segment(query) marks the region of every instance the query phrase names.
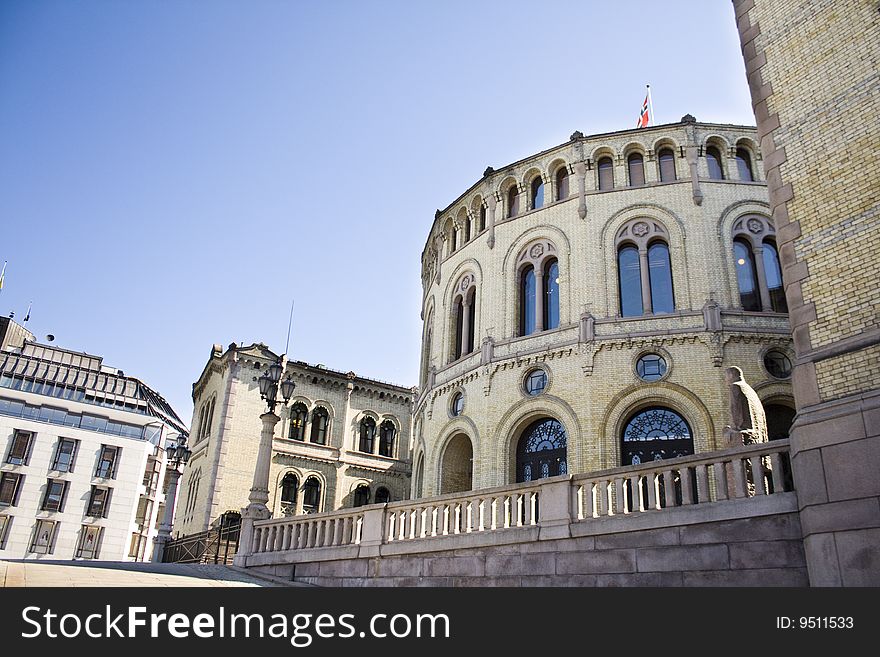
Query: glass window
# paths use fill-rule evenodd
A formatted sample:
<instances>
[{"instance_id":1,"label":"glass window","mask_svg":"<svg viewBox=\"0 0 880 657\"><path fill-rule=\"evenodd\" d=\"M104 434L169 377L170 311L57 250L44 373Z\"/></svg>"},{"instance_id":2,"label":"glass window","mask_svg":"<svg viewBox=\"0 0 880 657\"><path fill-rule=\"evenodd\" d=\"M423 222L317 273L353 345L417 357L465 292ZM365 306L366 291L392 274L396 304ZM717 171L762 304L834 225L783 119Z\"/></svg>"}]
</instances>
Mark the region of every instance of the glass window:
<instances>
[{"instance_id":1,"label":"glass window","mask_svg":"<svg viewBox=\"0 0 880 657\"><path fill-rule=\"evenodd\" d=\"M475 313L476 309L475 294L476 296L476 289L472 288L468 293L468 304L467 308L468 316L468 333L466 337L466 353L468 354L473 353L475 344L475 337L476 317Z\"/></svg>"},{"instance_id":2,"label":"glass window","mask_svg":"<svg viewBox=\"0 0 880 657\"><path fill-rule=\"evenodd\" d=\"M385 420L382 424L380 428L379 454L386 457L393 457L395 434L396 436L396 428L393 422L389 420Z\"/></svg>"},{"instance_id":3,"label":"glass window","mask_svg":"<svg viewBox=\"0 0 880 657\"><path fill-rule=\"evenodd\" d=\"M74 464L78 441L66 438L60 438L57 446L54 461L53 459L52 470L63 472L72 472Z\"/></svg>"},{"instance_id":4,"label":"glass window","mask_svg":"<svg viewBox=\"0 0 880 657\"><path fill-rule=\"evenodd\" d=\"M67 481L49 479L48 481L41 508L45 511L55 511L62 512L66 495L67 485Z\"/></svg>"},{"instance_id":5,"label":"glass window","mask_svg":"<svg viewBox=\"0 0 880 657\"><path fill-rule=\"evenodd\" d=\"M668 246L662 242L656 242L649 246L648 253L649 275L651 289L652 311L656 313L668 313L674 311L674 300L670 258Z\"/></svg>"},{"instance_id":6,"label":"glass window","mask_svg":"<svg viewBox=\"0 0 880 657\"><path fill-rule=\"evenodd\" d=\"M321 482L315 477L309 477L306 481L303 492L303 513L315 513L320 510L321 492Z\"/></svg>"},{"instance_id":7,"label":"glass window","mask_svg":"<svg viewBox=\"0 0 880 657\"><path fill-rule=\"evenodd\" d=\"M324 445L327 441L327 432L329 420L329 413L324 407L316 407L312 414L311 436L310 438L311 442Z\"/></svg>"},{"instance_id":8,"label":"glass window","mask_svg":"<svg viewBox=\"0 0 880 657\"><path fill-rule=\"evenodd\" d=\"M734 243L734 256L737 279L742 309L748 311L761 311L761 306L759 292L757 286L757 275L751 248L748 244L737 239Z\"/></svg>"},{"instance_id":9,"label":"glass window","mask_svg":"<svg viewBox=\"0 0 880 657\"><path fill-rule=\"evenodd\" d=\"M641 186L645 184L643 156L639 153L632 153L627 158L629 173L630 187Z\"/></svg>"},{"instance_id":10,"label":"glass window","mask_svg":"<svg viewBox=\"0 0 880 657\"><path fill-rule=\"evenodd\" d=\"M375 503L387 503L391 501L390 493L387 488L380 487L376 490L375 499Z\"/></svg>"},{"instance_id":11,"label":"glass window","mask_svg":"<svg viewBox=\"0 0 880 657\"><path fill-rule=\"evenodd\" d=\"M460 391L454 395L451 404L451 411L452 415L457 417L462 414L464 404L463 395Z\"/></svg>"},{"instance_id":12,"label":"glass window","mask_svg":"<svg viewBox=\"0 0 880 657\"><path fill-rule=\"evenodd\" d=\"M23 476L17 473L3 472L0 476L0 506L14 506L17 502L17 498L20 488L21 483L23 480Z\"/></svg>"},{"instance_id":13,"label":"glass window","mask_svg":"<svg viewBox=\"0 0 880 657\"><path fill-rule=\"evenodd\" d=\"M764 365L770 375L778 379L787 379L791 377L792 371L792 362L786 354L777 350L772 350L767 352L763 359Z\"/></svg>"},{"instance_id":14,"label":"glass window","mask_svg":"<svg viewBox=\"0 0 880 657\"><path fill-rule=\"evenodd\" d=\"M557 200L564 200L570 195L569 182L569 174L567 166L561 166L556 173L556 196Z\"/></svg>"},{"instance_id":15,"label":"glass window","mask_svg":"<svg viewBox=\"0 0 880 657\"><path fill-rule=\"evenodd\" d=\"M463 229L464 233L463 240L463 244L469 242L471 238L471 223L469 218L465 217L463 223Z\"/></svg>"},{"instance_id":16,"label":"glass window","mask_svg":"<svg viewBox=\"0 0 880 657\"><path fill-rule=\"evenodd\" d=\"M54 541L57 525L56 521L42 520L37 520L30 546L30 552L45 554L51 553L54 547Z\"/></svg>"},{"instance_id":17,"label":"glass window","mask_svg":"<svg viewBox=\"0 0 880 657\"><path fill-rule=\"evenodd\" d=\"M33 434L26 431L15 430L9 452L7 456L6 462L15 465L27 465L30 453L31 442Z\"/></svg>"},{"instance_id":18,"label":"glass window","mask_svg":"<svg viewBox=\"0 0 880 657\"><path fill-rule=\"evenodd\" d=\"M747 150L743 148L736 148L736 159L739 176L741 181L754 181L751 162L751 158Z\"/></svg>"},{"instance_id":19,"label":"glass window","mask_svg":"<svg viewBox=\"0 0 880 657\"><path fill-rule=\"evenodd\" d=\"M530 425L523 433L518 442L516 457L516 482L532 481L536 479L567 474L567 437L564 427L556 419L546 418L537 421Z\"/></svg>"},{"instance_id":20,"label":"glass window","mask_svg":"<svg viewBox=\"0 0 880 657\"><path fill-rule=\"evenodd\" d=\"M513 217L519 214L519 196L516 183L509 188L507 193L508 211L508 217Z\"/></svg>"},{"instance_id":21,"label":"glass window","mask_svg":"<svg viewBox=\"0 0 880 657\"><path fill-rule=\"evenodd\" d=\"M296 506L299 484L298 479L294 473L288 473L282 478L281 491L281 500L282 506Z\"/></svg>"},{"instance_id":22,"label":"glass window","mask_svg":"<svg viewBox=\"0 0 880 657\"><path fill-rule=\"evenodd\" d=\"M487 211L485 206L481 204L479 211L479 230L481 231L485 230L486 226L486 221Z\"/></svg>"},{"instance_id":23,"label":"glass window","mask_svg":"<svg viewBox=\"0 0 880 657\"><path fill-rule=\"evenodd\" d=\"M779 257L775 243L766 240L763 244L763 261L772 310L775 312L787 313L788 311L781 271Z\"/></svg>"},{"instance_id":24,"label":"glass window","mask_svg":"<svg viewBox=\"0 0 880 657\"><path fill-rule=\"evenodd\" d=\"M558 262L554 260L549 263L544 274L543 280L544 294L543 321L544 329L547 330L559 327L559 271Z\"/></svg>"},{"instance_id":25,"label":"glass window","mask_svg":"<svg viewBox=\"0 0 880 657\"><path fill-rule=\"evenodd\" d=\"M717 148L713 146L709 146L706 150L706 157L710 179L723 180L724 178L720 154Z\"/></svg>"},{"instance_id":26,"label":"glass window","mask_svg":"<svg viewBox=\"0 0 880 657\"><path fill-rule=\"evenodd\" d=\"M531 396L539 395L546 388L547 382L547 373L542 369L535 369L526 376L525 383L525 391Z\"/></svg>"},{"instance_id":27,"label":"glass window","mask_svg":"<svg viewBox=\"0 0 880 657\"><path fill-rule=\"evenodd\" d=\"M95 477L108 478L115 478L116 471L116 467L121 449L115 446L102 445L96 470Z\"/></svg>"},{"instance_id":28,"label":"glass window","mask_svg":"<svg viewBox=\"0 0 880 657\"><path fill-rule=\"evenodd\" d=\"M665 374L667 370L667 365L665 359L661 356L657 354L645 354L638 359L636 367L638 376L643 380L648 381L655 381L661 379Z\"/></svg>"},{"instance_id":29,"label":"glass window","mask_svg":"<svg viewBox=\"0 0 880 657\"><path fill-rule=\"evenodd\" d=\"M370 504L371 493L369 487L365 485L360 485L355 490L353 498L353 506L358 507Z\"/></svg>"},{"instance_id":30,"label":"glass window","mask_svg":"<svg viewBox=\"0 0 880 657\"><path fill-rule=\"evenodd\" d=\"M91 525L83 525L81 528L80 536L75 555L76 558L90 559L97 559L99 555L100 542L102 530L102 527Z\"/></svg>"},{"instance_id":31,"label":"glass window","mask_svg":"<svg viewBox=\"0 0 880 657\"><path fill-rule=\"evenodd\" d=\"M7 515L0 515L0 549L5 549L6 541L12 522L12 517Z\"/></svg>"},{"instance_id":32,"label":"glass window","mask_svg":"<svg viewBox=\"0 0 880 657\"><path fill-rule=\"evenodd\" d=\"M687 422L676 412L664 407L654 407L640 411L630 418L623 431L621 457L623 466L694 454L692 434Z\"/></svg>"},{"instance_id":33,"label":"glass window","mask_svg":"<svg viewBox=\"0 0 880 657\"><path fill-rule=\"evenodd\" d=\"M673 150L665 148L660 150L659 157L658 156L659 162L660 178L661 182L668 182L676 180L675 162Z\"/></svg>"},{"instance_id":34,"label":"glass window","mask_svg":"<svg viewBox=\"0 0 880 657\"><path fill-rule=\"evenodd\" d=\"M370 417L365 417L360 424L360 430L359 451L368 453L372 453L374 449L375 436L376 430L376 423L374 419Z\"/></svg>"},{"instance_id":35,"label":"glass window","mask_svg":"<svg viewBox=\"0 0 880 657\"><path fill-rule=\"evenodd\" d=\"M86 515L92 517L106 517L109 510L109 502L111 489L104 487L92 486L91 494L89 500L87 508Z\"/></svg>"},{"instance_id":36,"label":"glass window","mask_svg":"<svg viewBox=\"0 0 880 657\"><path fill-rule=\"evenodd\" d=\"M638 249L633 246L624 246L619 250L618 261L620 296L620 309L622 317L643 315L643 307L641 285L640 263Z\"/></svg>"},{"instance_id":37,"label":"glass window","mask_svg":"<svg viewBox=\"0 0 880 657\"><path fill-rule=\"evenodd\" d=\"M462 355L462 338L464 326L464 307L463 298L459 296L456 300L455 305L455 319L456 323L455 340L455 344L453 347L454 360L459 359Z\"/></svg>"},{"instance_id":38,"label":"glass window","mask_svg":"<svg viewBox=\"0 0 880 657\"><path fill-rule=\"evenodd\" d=\"M531 183L531 193L530 200L532 209L537 209L543 207L544 197L544 184L542 178L539 176L534 179Z\"/></svg>"},{"instance_id":39,"label":"glass window","mask_svg":"<svg viewBox=\"0 0 880 657\"><path fill-rule=\"evenodd\" d=\"M305 427L308 414L307 407L301 403L295 403L291 409L290 414L289 439L301 441L305 441Z\"/></svg>"},{"instance_id":40,"label":"glass window","mask_svg":"<svg viewBox=\"0 0 880 657\"><path fill-rule=\"evenodd\" d=\"M613 170L613 163L611 157L604 157L599 159L598 164L598 174L599 190L605 191L613 189L614 185Z\"/></svg>"},{"instance_id":41,"label":"glass window","mask_svg":"<svg viewBox=\"0 0 880 657\"><path fill-rule=\"evenodd\" d=\"M536 278L533 266L529 266L521 273L520 290L520 336L531 335L535 330L536 297Z\"/></svg>"}]
</instances>

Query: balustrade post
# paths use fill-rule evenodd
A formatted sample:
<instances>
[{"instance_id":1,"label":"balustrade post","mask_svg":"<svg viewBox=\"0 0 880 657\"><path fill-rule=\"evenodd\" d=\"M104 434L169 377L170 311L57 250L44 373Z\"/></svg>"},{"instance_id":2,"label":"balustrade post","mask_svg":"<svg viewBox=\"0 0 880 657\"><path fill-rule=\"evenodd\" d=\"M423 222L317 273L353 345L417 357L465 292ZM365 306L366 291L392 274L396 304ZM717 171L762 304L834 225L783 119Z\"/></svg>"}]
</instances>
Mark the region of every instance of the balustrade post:
<instances>
[{"instance_id":1,"label":"balustrade post","mask_svg":"<svg viewBox=\"0 0 880 657\"><path fill-rule=\"evenodd\" d=\"M542 483L537 493L540 512L538 519L539 533L539 540L544 540L570 537L570 524L572 520L571 505L571 496L570 492L571 486L570 477L560 481Z\"/></svg>"},{"instance_id":2,"label":"balustrade post","mask_svg":"<svg viewBox=\"0 0 880 657\"><path fill-rule=\"evenodd\" d=\"M657 474L653 472L650 472L645 474L645 480L646 484L648 501L647 504L647 508L651 510L655 510L659 508L657 490Z\"/></svg>"},{"instance_id":3,"label":"balustrade post","mask_svg":"<svg viewBox=\"0 0 880 657\"><path fill-rule=\"evenodd\" d=\"M773 485L773 493L777 493L784 492L784 483L782 471L782 460L779 452L773 452L770 456L772 481Z\"/></svg>"},{"instance_id":4,"label":"balustrade post","mask_svg":"<svg viewBox=\"0 0 880 657\"><path fill-rule=\"evenodd\" d=\"M680 469L680 478L682 494L682 501L683 505L689 505L694 504L693 487L693 482L690 468L686 466L682 466Z\"/></svg>"},{"instance_id":5,"label":"balustrade post","mask_svg":"<svg viewBox=\"0 0 880 657\"><path fill-rule=\"evenodd\" d=\"M710 501L708 472L706 464L700 464L695 467L695 471L697 482L698 501L702 503Z\"/></svg>"},{"instance_id":6,"label":"balustrade post","mask_svg":"<svg viewBox=\"0 0 880 657\"><path fill-rule=\"evenodd\" d=\"M385 508L383 504L381 508L369 509L364 512L360 543L359 557L379 556L379 547L383 541L383 529L385 526Z\"/></svg>"},{"instance_id":7,"label":"balustrade post","mask_svg":"<svg viewBox=\"0 0 880 657\"><path fill-rule=\"evenodd\" d=\"M666 508L671 508L676 506L676 502L674 478L671 470L665 470L663 474L665 505Z\"/></svg>"},{"instance_id":8,"label":"balustrade post","mask_svg":"<svg viewBox=\"0 0 880 657\"><path fill-rule=\"evenodd\" d=\"M713 466L716 500L726 500L729 498L727 469L725 461L714 462Z\"/></svg>"}]
</instances>

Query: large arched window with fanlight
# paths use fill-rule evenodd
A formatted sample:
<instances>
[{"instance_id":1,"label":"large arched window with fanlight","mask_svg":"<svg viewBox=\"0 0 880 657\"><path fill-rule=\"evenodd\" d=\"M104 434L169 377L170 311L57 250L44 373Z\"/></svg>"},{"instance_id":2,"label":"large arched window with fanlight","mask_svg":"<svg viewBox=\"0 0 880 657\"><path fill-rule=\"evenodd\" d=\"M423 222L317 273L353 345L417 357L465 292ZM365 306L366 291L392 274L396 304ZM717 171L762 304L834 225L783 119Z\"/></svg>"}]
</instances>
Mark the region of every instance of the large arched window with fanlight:
<instances>
[{"instance_id":1,"label":"large arched window with fanlight","mask_svg":"<svg viewBox=\"0 0 880 657\"><path fill-rule=\"evenodd\" d=\"M451 346L450 355L450 361L456 360L473 352L475 348L476 318L476 278L471 274L464 274L454 288L453 309L453 324L454 328L453 335L454 342Z\"/></svg>"},{"instance_id":2,"label":"large arched window with fanlight","mask_svg":"<svg viewBox=\"0 0 880 657\"><path fill-rule=\"evenodd\" d=\"M524 482L544 478L567 474L567 437L565 429L559 421L553 418L542 418L532 423L524 430L519 439L516 451L516 482Z\"/></svg>"},{"instance_id":3,"label":"large arched window with fanlight","mask_svg":"<svg viewBox=\"0 0 880 657\"><path fill-rule=\"evenodd\" d=\"M675 411L666 407L656 406L643 409L633 414L626 422L621 437L621 465L630 465L694 454L693 436L690 427L685 419Z\"/></svg>"},{"instance_id":4,"label":"large arched window with fanlight","mask_svg":"<svg viewBox=\"0 0 880 657\"><path fill-rule=\"evenodd\" d=\"M774 312L787 313L788 311L782 278L782 274L779 256L775 242L766 238L762 244L762 252L764 268L771 308Z\"/></svg>"},{"instance_id":5,"label":"large arched window with fanlight","mask_svg":"<svg viewBox=\"0 0 880 657\"><path fill-rule=\"evenodd\" d=\"M732 228L734 264L741 305L743 310L788 313L779 254L777 249L775 230L769 218L759 215L747 215L735 221Z\"/></svg>"},{"instance_id":6,"label":"large arched window with fanlight","mask_svg":"<svg viewBox=\"0 0 880 657\"><path fill-rule=\"evenodd\" d=\"M631 221L620 228L616 237L620 310L621 316L635 316L651 313L669 313L675 311L675 300L668 235L664 227L657 221L646 218Z\"/></svg>"},{"instance_id":7,"label":"large arched window with fanlight","mask_svg":"<svg viewBox=\"0 0 880 657\"><path fill-rule=\"evenodd\" d=\"M542 239L529 244L522 250L517 258L517 276L518 280L517 303L518 336L526 336L538 332L558 328L560 321L560 271L556 248L552 241Z\"/></svg>"},{"instance_id":8,"label":"large arched window with fanlight","mask_svg":"<svg viewBox=\"0 0 880 657\"><path fill-rule=\"evenodd\" d=\"M744 311L760 311L761 307L755 263L750 246L742 240L734 240L734 253L736 273L741 305Z\"/></svg>"}]
</instances>

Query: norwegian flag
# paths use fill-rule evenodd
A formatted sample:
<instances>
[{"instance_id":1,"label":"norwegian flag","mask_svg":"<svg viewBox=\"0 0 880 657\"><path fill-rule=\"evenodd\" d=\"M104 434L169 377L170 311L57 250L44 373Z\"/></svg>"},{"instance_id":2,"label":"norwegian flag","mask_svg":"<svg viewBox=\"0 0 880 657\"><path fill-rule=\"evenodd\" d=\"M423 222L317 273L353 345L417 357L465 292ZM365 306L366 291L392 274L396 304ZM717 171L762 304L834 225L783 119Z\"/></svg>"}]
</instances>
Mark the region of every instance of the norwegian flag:
<instances>
[{"instance_id":1,"label":"norwegian flag","mask_svg":"<svg viewBox=\"0 0 880 657\"><path fill-rule=\"evenodd\" d=\"M646 95L640 115L637 122L637 128L647 127L649 122L649 104L650 90Z\"/></svg>"}]
</instances>

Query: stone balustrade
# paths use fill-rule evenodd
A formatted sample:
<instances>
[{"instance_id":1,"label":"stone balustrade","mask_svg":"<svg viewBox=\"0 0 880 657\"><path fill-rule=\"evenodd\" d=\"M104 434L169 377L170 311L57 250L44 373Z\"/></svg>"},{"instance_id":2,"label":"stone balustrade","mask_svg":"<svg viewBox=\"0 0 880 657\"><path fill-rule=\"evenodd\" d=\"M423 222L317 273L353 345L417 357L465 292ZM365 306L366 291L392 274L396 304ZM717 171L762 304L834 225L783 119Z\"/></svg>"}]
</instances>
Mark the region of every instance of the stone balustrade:
<instances>
[{"instance_id":1,"label":"stone balustrade","mask_svg":"<svg viewBox=\"0 0 880 657\"><path fill-rule=\"evenodd\" d=\"M275 519L255 523L253 543L251 547L251 553L280 552L291 550L355 545L360 544L365 513L358 511L346 510L323 514L317 514Z\"/></svg>"}]
</instances>

